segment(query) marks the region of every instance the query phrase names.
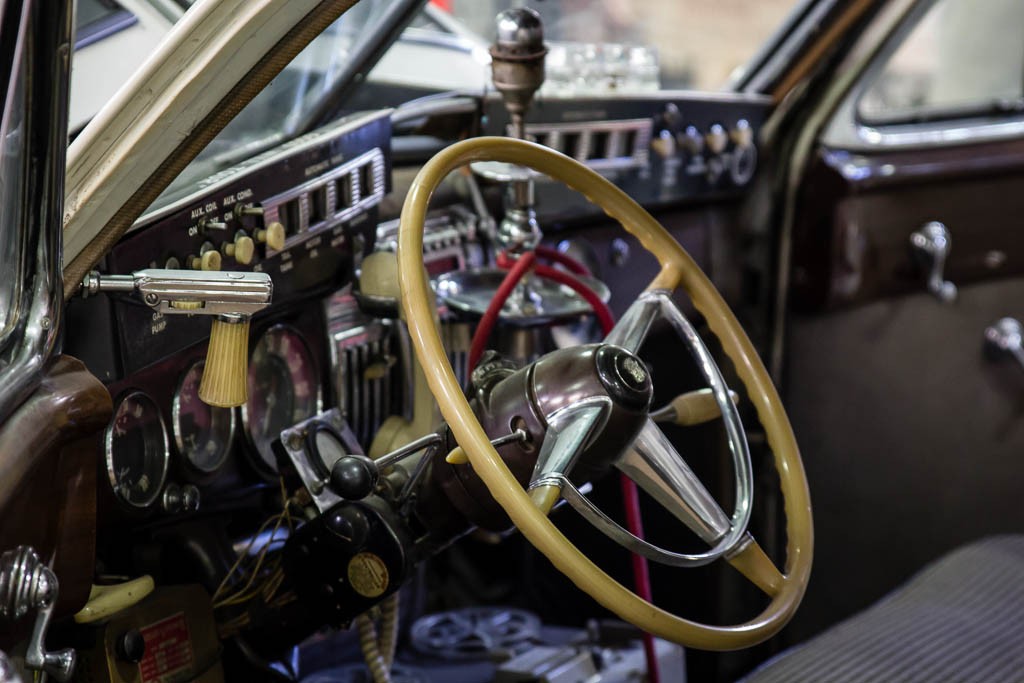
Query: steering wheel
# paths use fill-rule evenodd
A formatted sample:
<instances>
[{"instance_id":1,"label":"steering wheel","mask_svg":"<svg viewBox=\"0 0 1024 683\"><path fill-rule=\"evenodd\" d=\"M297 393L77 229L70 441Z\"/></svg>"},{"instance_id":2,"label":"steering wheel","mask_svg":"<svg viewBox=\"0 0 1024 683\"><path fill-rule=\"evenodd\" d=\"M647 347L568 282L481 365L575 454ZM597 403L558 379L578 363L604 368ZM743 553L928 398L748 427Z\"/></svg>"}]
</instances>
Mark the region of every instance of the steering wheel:
<instances>
[{"instance_id":1,"label":"steering wheel","mask_svg":"<svg viewBox=\"0 0 1024 683\"><path fill-rule=\"evenodd\" d=\"M779 397L756 351L719 293L690 256L650 214L612 183L570 157L536 144L503 137L481 137L458 142L438 153L418 172L402 208L397 251L401 300L415 351L443 415L476 474L521 533L579 588L624 620L659 637L691 647L712 650L733 650L751 646L775 634L793 615L805 591L811 567L813 534L809 494L796 440ZM612 529L568 481L567 470L592 431L596 418L589 402L547 417L548 427L529 492L525 489L498 454L469 403L447 357L434 316L434 299L422 261L424 220L432 194L449 172L475 161L499 161L530 167L580 192L626 228L660 263L659 273L605 340L622 375L632 373L637 383L650 382L634 359L654 317L663 314L689 345L712 388L725 422L737 473L737 505L730 521L657 427L649 419L631 448L633 466L618 462L619 467L715 547L700 556L677 555L642 542L620 528ZM725 627L692 622L654 606L609 576L572 544L546 515L560 494L613 539L646 556L678 566L702 564L722 556L772 599L760 615L745 623ZM749 484L749 459L736 412L720 374L699 337L670 299L670 293L682 286L732 361L764 427L778 473L785 504L787 541L785 570L780 572L747 531L750 497L741 490Z\"/></svg>"}]
</instances>

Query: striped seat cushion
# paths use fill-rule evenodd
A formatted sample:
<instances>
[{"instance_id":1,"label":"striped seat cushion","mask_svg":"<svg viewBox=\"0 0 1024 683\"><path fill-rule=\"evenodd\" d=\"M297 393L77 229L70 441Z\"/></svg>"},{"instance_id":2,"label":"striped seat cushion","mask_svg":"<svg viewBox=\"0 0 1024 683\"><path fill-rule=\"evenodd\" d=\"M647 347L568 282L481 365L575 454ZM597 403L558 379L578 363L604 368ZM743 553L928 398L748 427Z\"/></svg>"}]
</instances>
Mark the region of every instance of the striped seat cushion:
<instances>
[{"instance_id":1,"label":"striped seat cushion","mask_svg":"<svg viewBox=\"0 0 1024 683\"><path fill-rule=\"evenodd\" d=\"M901 587L870 608L838 624L809 641L768 661L744 679L744 683L833 683L900 682L955 683L1024 682L1024 535L992 537L959 549L934 562Z\"/></svg>"}]
</instances>

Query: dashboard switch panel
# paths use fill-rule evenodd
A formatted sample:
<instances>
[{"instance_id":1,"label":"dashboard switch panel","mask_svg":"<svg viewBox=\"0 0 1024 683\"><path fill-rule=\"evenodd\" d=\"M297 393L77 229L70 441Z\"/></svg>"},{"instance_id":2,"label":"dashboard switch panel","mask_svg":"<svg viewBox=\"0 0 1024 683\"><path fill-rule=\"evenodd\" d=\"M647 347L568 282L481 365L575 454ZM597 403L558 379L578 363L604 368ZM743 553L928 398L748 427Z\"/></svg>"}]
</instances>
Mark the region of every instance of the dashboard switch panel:
<instances>
[{"instance_id":1,"label":"dashboard switch panel","mask_svg":"<svg viewBox=\"0 0 1024 683\"><path fill-rule=\"evenodd\" d=\"M144 215L110 254L106 272L119 274L176 263L195 269L266 272L273 279L275 309L334 290L351 280L362 251L373 246L378 206L391 186L390 119L386 111L356 114L216 174L197 184L199 189L186 196L169 197L166 205ZM129 374L207 337L208 325L199 319L185 319L175 325L165 325L158 312L114 298L113 307L118 328L123 372Z\"/></svg>"}]
</instances>

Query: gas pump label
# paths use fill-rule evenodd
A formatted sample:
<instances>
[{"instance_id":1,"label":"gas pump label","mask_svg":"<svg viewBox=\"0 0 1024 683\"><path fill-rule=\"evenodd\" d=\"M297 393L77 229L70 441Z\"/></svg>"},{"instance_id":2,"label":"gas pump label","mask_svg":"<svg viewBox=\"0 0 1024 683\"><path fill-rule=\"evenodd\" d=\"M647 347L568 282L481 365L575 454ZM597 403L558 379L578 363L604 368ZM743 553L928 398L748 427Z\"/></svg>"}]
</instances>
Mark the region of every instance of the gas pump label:
<instances>
[{"instance_id":1,"label":"gas pump label","mask_svg":"<svg viewBox=\"0 0 1024 683\"><path fill-rule=\"evenodd\" d=\"M184 611L176 614L142 628L141 633L145 643L145 654L139 666L142 683L172 683L189 678L192 670L194 657L190 635Z\"/></svg>"}]
</instances>

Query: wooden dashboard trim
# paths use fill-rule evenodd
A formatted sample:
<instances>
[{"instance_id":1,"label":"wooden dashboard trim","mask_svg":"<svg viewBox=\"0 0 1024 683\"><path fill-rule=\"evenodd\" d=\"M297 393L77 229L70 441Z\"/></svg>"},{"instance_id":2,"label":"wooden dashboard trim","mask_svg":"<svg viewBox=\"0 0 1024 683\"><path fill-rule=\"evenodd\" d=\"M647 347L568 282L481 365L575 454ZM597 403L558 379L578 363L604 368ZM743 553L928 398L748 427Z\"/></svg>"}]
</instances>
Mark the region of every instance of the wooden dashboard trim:
<instances>
[{"instance_id":1,"label":"wooden dashboard trim","mask_svg":"<svg viewBox=\"0 0 1024 683\"><path fill-rule=\"evenodd\" d=\"M61 356L51 363L39 387L0 428L0 543L0 552L22 544L32 545L45 560L53 559L53 567L60 581L60 600L58 612L76 611L86 600L92 580L95 550L96 506L96 480L100 450L98 438L112 416L112 400L105 386L78 360L69 356Z\"/></svg>"}]
</instances>

